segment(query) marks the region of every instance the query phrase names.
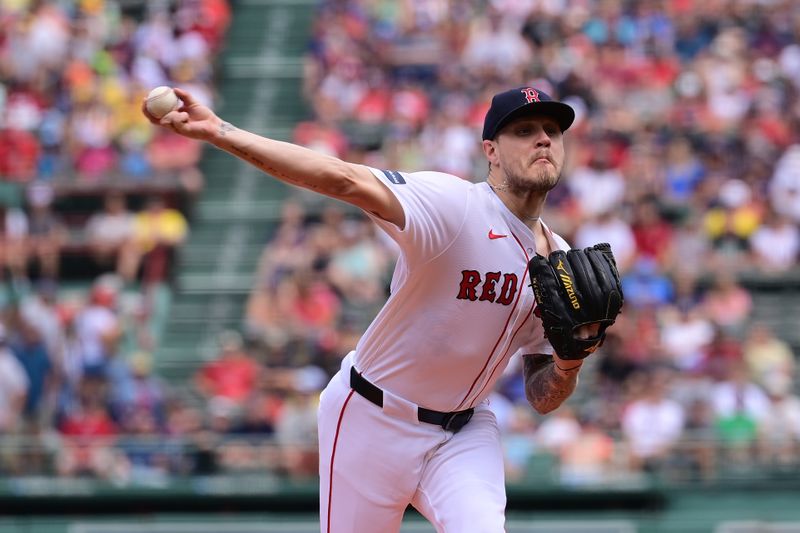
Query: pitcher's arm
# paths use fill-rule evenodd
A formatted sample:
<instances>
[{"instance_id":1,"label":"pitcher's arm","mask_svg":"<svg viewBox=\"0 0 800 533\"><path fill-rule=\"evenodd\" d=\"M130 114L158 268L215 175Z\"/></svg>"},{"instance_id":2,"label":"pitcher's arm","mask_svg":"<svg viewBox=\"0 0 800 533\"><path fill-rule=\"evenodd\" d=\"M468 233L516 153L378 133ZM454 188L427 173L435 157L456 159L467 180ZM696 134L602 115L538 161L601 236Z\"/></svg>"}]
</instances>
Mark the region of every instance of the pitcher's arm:
<instances>
[{"instance_id":1,"label":"pitcher's arm","mask_svg":"<svg viewBox=\"0 0 800 533\"><path fill-rule=\"evenodd\" d=\"M143 102L142 111L152 123L170 129L183 136L207 142L247 162L278 179L354 205L402 228L404 224L404 214L401 205L393 193L364 166L355 164L290 143L267 138L239 128L221 119L209 108L196 101L190 93L176 88L175 92L181 100L181 107L170 112L159 120L149 114Z\"/></svg>"},{"instance_id":2,"label":"pitcher's arm","mask_svg":"<svg viewBox=\"0 0 800 533\"><path fill-rule=\"evenodd\" d=\"M577 384L579 370L582 362L560 360L550 355L540 354L525 354L523 358L524 364L524 377L526 398L533 408L542 415L548 413L559 407L574 391Z\"/></svg>"}]
</instances>

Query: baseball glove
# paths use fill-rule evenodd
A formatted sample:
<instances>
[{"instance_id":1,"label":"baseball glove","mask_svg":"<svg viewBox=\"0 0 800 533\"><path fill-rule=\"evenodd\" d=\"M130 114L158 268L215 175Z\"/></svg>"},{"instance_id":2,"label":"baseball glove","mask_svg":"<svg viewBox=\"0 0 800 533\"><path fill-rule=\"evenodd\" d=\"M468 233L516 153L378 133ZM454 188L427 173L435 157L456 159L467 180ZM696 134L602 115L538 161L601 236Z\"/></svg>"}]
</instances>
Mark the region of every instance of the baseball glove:
<instances>
[{"instance_id":1,"label":"baseball glove","mask_svg":"<svg viewBox=\"0 0 800 533\"><path fill-rule=\"evenodd\" d=\"M529 263L530 279L537 305L534 312L542 321L546 336L559 358L573 360L583 359L595 351L603 343L606 329L613 324L621 309L624 300L616 264L609 244L603 243L581 250L555 251L547 258L540 255L534 256ZM598 324L599 330L596 336L588 338L578 338L576 334L580 326Z\"/></svg>"}]
</instances>

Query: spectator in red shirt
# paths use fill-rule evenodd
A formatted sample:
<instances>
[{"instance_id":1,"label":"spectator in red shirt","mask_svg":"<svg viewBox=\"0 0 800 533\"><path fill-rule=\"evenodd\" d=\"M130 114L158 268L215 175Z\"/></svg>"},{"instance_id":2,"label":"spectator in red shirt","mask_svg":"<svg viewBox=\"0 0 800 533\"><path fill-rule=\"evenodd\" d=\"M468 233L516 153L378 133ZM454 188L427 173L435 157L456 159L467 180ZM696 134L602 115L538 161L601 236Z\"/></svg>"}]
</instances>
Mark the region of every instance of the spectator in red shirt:
<instances>
[{"instance_id":1,"label":"spectator in red shirt","mask_svg":"<svg viewBox=\"0 0 800 533\"><path fill-rule=\"evenodd\" d=\"M638 256L654 260L659 266L664 267L672 256L673 227L662 217L657 201L653 198L646 198L635 207L634 220L632 226Z\"/></svg>"},{"instance_id":2,"label":"spectator in red shirt","mask_svg":"<svg viewBox=\"0 0 800 533\"><path fill-rule=\"evenodd\" d=\"M255 389L261 372L260 366L244 349L242 339L237 332L228 331L223 334L220 341L221 351L218 358L204 365L199 371L196 377L196 385L202 394L210 400L214 398L221 397L242 405Z\"/></svg>"},{"instance_id":3,"label":"spectator in red shirt","mask_svg":"<svg viewBox=\"0 0 800 533\"><path fill-rule=\"evenodd\" d=\"M101 374L87 374L81 381L79 385L77 405L65 415L59 427L60 433L65 437L56 462L58 473L63 476L89 475L104 478L114 477L115 470L123 464L117 461L119 454L113 447L119 431L110 416L106 405L107 381Z\"/></svg>"},{"instance_id":4,"label":"spectator in red shirt","mask_svg":"<svg viewBox=\"0 0 800 533\"><path fill-rule=\"evenodd\" d=\"M40 145L34 134L28 131L15 129L0 130L0 175L5 180L24 182L31 180L35 175L37 168L37 163L40 151Z\"/></svg>"}]
</instances>

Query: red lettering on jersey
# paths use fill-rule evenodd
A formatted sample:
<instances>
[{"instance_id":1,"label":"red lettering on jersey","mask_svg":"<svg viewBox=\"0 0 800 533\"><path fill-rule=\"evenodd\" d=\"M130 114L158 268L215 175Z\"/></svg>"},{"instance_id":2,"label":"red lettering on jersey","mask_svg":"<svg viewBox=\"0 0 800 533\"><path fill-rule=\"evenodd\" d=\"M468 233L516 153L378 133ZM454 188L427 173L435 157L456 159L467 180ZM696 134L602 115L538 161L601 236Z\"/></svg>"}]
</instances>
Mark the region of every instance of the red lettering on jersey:
<instances>
[{"instance_id":1,"label":"red lettering on jersey","mask_svg":"<svg viewBox=\"0 0 800 533\"><path fill-rule=\"evenodd\" d=\"M498 303L505 305L509 305L511 304L516 293L518 280L517 275L513 273L505 273L503 284L500 290L500 294L496 301Z\"/></svg>"},{"instance_id":2,"label":"red lettering on jersey","mask_svg":"<svg viewBox=\"0 0 800 533\"><path fill-rule=\"evenodd\" d=\"M485 280L482 287L482 291L479 300L482 301L489 301L494 302L496 297L495 287L497 282L500 280L501 272L488 272L485 276Z\"/></svg>"},{"instance_id":3,"label":"red lettering on jersey","mask_svg":"<svg viewBox=\"0 0 800 533\"><path fill-rule=\"evenodd\" d=\"M510 305L514 300L518 285L518 278L515 273L488 272L482 277L480 272L473 270L463 270L457 299L476 301L487 301L497 303L504 305ZM503 281L498 295L497 287L502 275ZM478 288L480 284L480 296L478 296Z\"/></svg>"},{"instance_id":4,"label":"red lettering on jersey","mask_svg":"<svg viewBox=\"0 0 800 533\"><path fill-rule=\"evenodd\" d=\"M531 88L524 88L520 91L525 95L527 103L540 102L539 93L535 89Z\"/></svg>"},{"instance_id":5,"label":"red lettering on jersey","mask_svg":"<svg viewBox=\"0 0 800 533\"><path fill-rule=\"evenodd\" d=\"M476 288L481 281L481 276L479 272L474 270L462 270L462 278L459 291L457 298L459 299L475 301L477 300L477 293Z\"/></svg>"}]
</instances>

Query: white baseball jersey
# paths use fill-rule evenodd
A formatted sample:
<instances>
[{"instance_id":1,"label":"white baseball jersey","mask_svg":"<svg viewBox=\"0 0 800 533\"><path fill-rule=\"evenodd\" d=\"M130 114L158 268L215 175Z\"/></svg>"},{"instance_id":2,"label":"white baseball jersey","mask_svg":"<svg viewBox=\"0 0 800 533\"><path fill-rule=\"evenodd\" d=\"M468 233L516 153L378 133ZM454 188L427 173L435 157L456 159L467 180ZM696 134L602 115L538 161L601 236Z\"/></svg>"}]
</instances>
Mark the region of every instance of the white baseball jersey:
<instances>
[{"instance_id":1,"label":"white baseball jersey","mask_svg":"<svg viewBox=\"0 0 800 533\"><path fill-rule=\"evenodd\" d=\"M509 211L486 183L473 184L454 176L433 172L405 173L371 170L398 197L406 216L403 230L378 218L374 219L400 246L401 252L391 285L390 298L321 395L319 414L320 486L320 516L322 533L385 533L398 531L408 503L429 519L439 533L499 533L504 531L505 492L502 447L495 417L484 401L512 355L526 353L553 353L544 337L540 321L533 318L534 297L528 281L527 261L535 252L534 233ZM418 407L447 412L475 407L474 416L458 433L418 420ZM350 372L353 367L382 391L383 407L379 407L351 389ZM564 240L546 229L551 250L568 248Z\"/></svg>"},{"instance_id":2,"label":"white baseball jersey","mask_svg":"<svg viewBox=\"0 0 800 533\"><path fill-rule=\"evenodd\" d=\"M529 286L527 263L536 250L533 233L505 206L485 182L474 184L451 175L434 172L401 173L390 171L373 170L374 174L392 190L401 203L405 214L405 227L401 230L392 224L376 218L376 222L398 243L402 251L392 281L390 298L357 345L354 361L356 368L373 383L416 404L439 411L468 409L486 398L512 355L519 353L552 353L552 349L543 336L541 322L532 317L534 298ZM552 250L569 248L563 239L546 229Z\"/></svg>"}]
</instances>

